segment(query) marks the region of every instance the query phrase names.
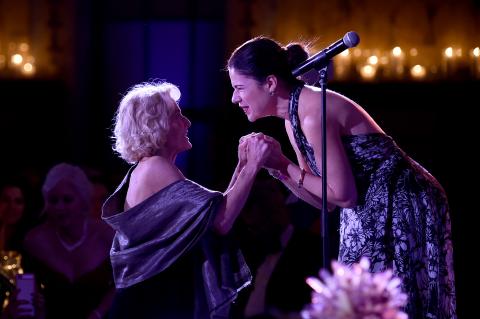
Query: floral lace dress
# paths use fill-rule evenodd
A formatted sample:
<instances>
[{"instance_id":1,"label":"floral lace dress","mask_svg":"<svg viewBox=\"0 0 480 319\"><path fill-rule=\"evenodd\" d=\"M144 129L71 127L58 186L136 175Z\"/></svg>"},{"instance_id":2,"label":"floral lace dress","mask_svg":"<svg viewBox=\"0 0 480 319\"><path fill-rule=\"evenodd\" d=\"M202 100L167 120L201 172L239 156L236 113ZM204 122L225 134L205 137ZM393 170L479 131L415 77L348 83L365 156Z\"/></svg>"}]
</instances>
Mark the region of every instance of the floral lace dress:
<instances>
[{"instance_id":1,"label":"floral lace dress","mask_svg":"<svg viewBox=\"0 0 480 319\"><path fill-rule=\"evenodd\" d=\"M451 232L448 202L442 186L427 171L403 152L389 136L378 133L361 135L343 136L342 140L354 175L358 194L357 206L353 208L342 208L340 214L340 236L339 261L348 264L358 263L362 256L368 257L371 263L370 270L376 272L392 269L395 275L402 278L402 289L408 296L409 300L405 310L411 318L456 318L456 305L454 283ZM320 173L316 164L312 147L308 143L300 127L298 115L298 100L302 87L298 87L292 92L289 111L296 142L312 171L320 177Z\"/></svg>"}]
</instances>

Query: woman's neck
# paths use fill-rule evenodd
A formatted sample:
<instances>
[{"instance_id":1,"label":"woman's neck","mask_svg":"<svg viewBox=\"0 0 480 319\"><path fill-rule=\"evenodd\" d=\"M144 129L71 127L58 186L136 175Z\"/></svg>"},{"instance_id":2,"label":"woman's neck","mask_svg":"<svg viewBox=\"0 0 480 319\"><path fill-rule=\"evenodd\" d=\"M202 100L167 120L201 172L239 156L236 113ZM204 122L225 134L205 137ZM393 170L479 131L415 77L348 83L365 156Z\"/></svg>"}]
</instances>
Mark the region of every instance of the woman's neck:
<instances>
[{"instance_id":1,"label":"woman's neck","mask_svg":"<svg viewBox=\"0 0 480 319\"><path fill-rule=\"evenodd\" d=\"M72 251L76 249L82 245L86 239L87 235L88 219L85 218L82 222L77 222L79 223L72 224L68 227L57 227L55 231L57 238L64 248L68 251Z\"/></svg>"},{"instance_id":2,"label":"woman's neck","mask_svg":"<svg viewBox=\"0 0 480 319\"><path fill-rule=\"evenodd\" d=\"M176 152L174 155L173 153L171 154L165 151L160 151L155 154L151 156L146 156L140 159L139 162L139 163L143 163L147 162L153 158L158 157L172 164L175 164L176 159L177 155Z\"/></svg>"},{"instance_id":3,"label":"woman's neck","mask_svg":"<svg viewBox=\"0 0 480 319\"><path fill-rule=\"evenodd\" d=\"M287 120L289 120L289 108L291 96L293 91L298 86L293 86L295 87L285 87L279 91L277 99L276 112L275 116Z\"/></svg>"}]
</instances>

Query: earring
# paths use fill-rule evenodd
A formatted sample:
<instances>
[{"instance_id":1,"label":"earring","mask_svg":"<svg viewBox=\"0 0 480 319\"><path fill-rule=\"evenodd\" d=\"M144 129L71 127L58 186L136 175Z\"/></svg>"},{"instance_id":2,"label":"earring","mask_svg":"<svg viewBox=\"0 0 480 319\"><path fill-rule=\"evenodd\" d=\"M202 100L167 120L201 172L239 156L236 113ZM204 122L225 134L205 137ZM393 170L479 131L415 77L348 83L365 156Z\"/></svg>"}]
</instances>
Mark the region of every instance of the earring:
<instances>
[{"instance_id":1,"label":"earring","mask_svg":"<svg viewBox=\"0 0 480 319\"><path fill-rule=\"evenodd\" d=\"M269 92L270 96L274 96L275 92L273 91L271 91Z\"/></svg>"}]
</instances>

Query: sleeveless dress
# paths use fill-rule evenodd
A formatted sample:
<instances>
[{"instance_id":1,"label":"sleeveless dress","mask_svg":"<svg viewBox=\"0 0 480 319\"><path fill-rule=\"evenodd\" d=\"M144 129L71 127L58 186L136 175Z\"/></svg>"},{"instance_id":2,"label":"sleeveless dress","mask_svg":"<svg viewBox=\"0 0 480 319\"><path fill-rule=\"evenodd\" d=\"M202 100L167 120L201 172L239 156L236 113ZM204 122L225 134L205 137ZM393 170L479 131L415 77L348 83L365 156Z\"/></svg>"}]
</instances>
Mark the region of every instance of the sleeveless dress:
<instances>
[{"instance_id":1,"label":"sleeveless dress","mask_svg":"<svg viewBox=\"0 0 480 319\"><path fill-rule=\"evenodd\" d=\"M370 260L372 272L380 272L390 268L394 274L402 279L402 289L408 296L408 303L404 310L408 314L410 319L423 318L456 318L456 304L453 268L453 255L448 201L442 187L430 173L404 153L389 136L379 133L342 136L342 141L352 169L358 194L358 202L354 208L340 208L340 239L338 260L347 265L357 263L363 255ZM293 90L290 99L289 113L296 142L313 173L320 177L320 172L315 162L314 152L301 129L298 114L298 101L302 86Z\"/></svg>"}]
</instances>

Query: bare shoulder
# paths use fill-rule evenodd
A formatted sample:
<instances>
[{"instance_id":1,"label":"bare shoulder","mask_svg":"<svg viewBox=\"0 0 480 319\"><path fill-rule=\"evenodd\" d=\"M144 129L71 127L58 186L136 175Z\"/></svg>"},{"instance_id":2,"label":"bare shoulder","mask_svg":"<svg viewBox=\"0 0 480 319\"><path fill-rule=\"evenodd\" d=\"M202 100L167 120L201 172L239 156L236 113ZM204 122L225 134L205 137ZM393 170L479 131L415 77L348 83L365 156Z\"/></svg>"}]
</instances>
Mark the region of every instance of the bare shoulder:
<instances>
[{"instance_id":1,"label":"bare shoulder","mask_svg":"<svg viewBox=\"0 0 480 319\"><path fill-rule=\"evenodd\" d=\"M140 162L137 167L133 170L128 188L126 202L126 209L136 205L174 182L185 179L183 175L177 167L163 158L158 156L153 156L147 160Z\"/></svg>"},{"instance_id":2,"label":"bare shoulder","mask_svg":"<svg viewBox=\"0 0 480 319\"><path fill-rule=\"evenodd\" d=\"M298 114L304 128L310 127L316 131L320 125L322 114L322 91L320 88L311 86L306 86L300 98L299 105ZM329 90L327 90L327 119L329 126L337 122L336 118L339 116L338 112L342 112L347 108L351 107L354 102L337 92Z\"/></svg>"},{"instance_id":3,"label":"bare shoulder","mask_svg":"<svg viewBox=\"0 0 480 319\"><path fill-rule=\"evenodd\" d=\"M362 134L376 132L383 132L382 130L370 115L357 103L348 97L340 93L331 90L327 90L327 129L334 133L338 132L342 135L349 135ZM303 104L299 106L299 114L302 124L302 128L306 134L318 132L321 126L322 108L321 110L322 93L321 89L316 87L307 86L304 91Z\"/></svg>"},{"instance_id":4,"label":"bare shoulder","mask_svg":"<svg viewBox=\"0 0 480 319\"><path fill-rule=\"evenodd\" d=\"M335 119L334 122L339 125L337 127L342 135L353 135L371 133L383 133L383 130L360 104L346 96L337 92L328 90L328 102L332 104L330 109L331 116Z\"/></svg>"}]
</instances>

